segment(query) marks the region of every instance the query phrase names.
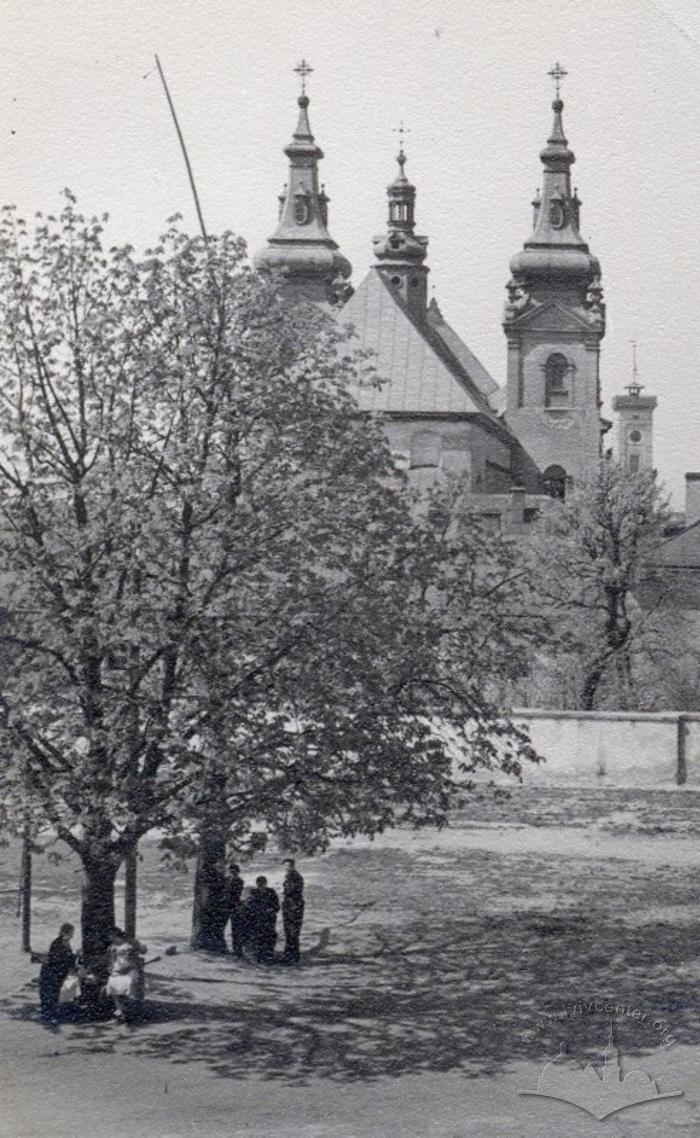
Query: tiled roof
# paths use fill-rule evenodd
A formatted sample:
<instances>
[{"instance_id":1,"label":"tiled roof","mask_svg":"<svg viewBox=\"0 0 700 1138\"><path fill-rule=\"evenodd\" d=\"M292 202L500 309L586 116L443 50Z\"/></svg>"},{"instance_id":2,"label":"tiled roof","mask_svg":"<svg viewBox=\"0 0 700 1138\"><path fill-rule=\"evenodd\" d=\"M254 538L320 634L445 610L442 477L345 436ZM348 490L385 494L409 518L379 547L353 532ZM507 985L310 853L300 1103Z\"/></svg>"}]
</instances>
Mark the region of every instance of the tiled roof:
<instances>
[{"instance_id":1,"label":"tiled roof","mask_svg":"<svg viewBox=\"0 0 700 1138\"><path fill-rule=\"evenodd\" d=\"M444 318L434 298L428 308L428 320L431 327L434 331L439 336L473 382L485 396L490 396L499 390L498 384L486 370L468 346L447 322Z\"/></svg>"},{"instance_id":2,"label":"tiled roof","mask_svg":"<svg viewBox=\"0 0 700 1138\"><path fill-rule=\"evenodd\" d=\"M492 414L484 392L467 372L446 341L428 322L421 327L413 320L405 306L376 270L371 269L343 310L342 319L353 326L361 344L375 353L374 365L378 375L384 382L380 388L361 388L358 397L362 409L383 412Z\"/></svg>"}]
</instances>

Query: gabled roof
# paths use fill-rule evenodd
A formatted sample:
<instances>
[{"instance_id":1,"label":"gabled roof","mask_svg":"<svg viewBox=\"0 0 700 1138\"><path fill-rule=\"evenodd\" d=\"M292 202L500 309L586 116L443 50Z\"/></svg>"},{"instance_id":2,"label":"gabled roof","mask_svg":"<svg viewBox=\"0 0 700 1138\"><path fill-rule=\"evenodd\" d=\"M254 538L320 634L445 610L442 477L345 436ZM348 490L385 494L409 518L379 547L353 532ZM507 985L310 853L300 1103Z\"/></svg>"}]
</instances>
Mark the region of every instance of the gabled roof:
<instances>
[{"instance_id":1,"label":"gabled roof","mask_svg":"<svg viewBox=\"0 0 700 1138\"><path fill-rule=\"evenodd\" d=\"M371 269L342 311L341 320L352 325L362 346L375 352L374 366L383 383L380 388L362 388L357 395L362 409L383 412L484 414L494 418L483 389L466 368L467 352L472 361L478 363L446 323L447 335L440 333L428 322L421 326L415 322L405 305L376 269ZM479 381L491 379L479 365ZM450 332L454 338L454 350L448 343ZM456 354L461 351L465 363Z\"/></svg>"},{"instance_id":2,"label":"gabled roof","mask_svg":"<svg viewBox=\"0 0 700 1138\"><path fill-rule=\"evenodd\" d=\"M485 369L470 349L444 318L440 309L433 297L427 310L428 322L479 390L487 397L499 390L499 385Z\"/></svg>"},{"instance_id":3,"label":"gabled roof","mask_svg":"<svg viewBox=\"0 0 700 1138\"><path fill-rule=\"evenodd\" d=\"M567 307L562 306L555 301L551 301L540 304L531 305L521 315L511 322L511 328L526 327L530 330L539 330L549 332L572 332L580 334L581 330L590 328L587 321Z\"/></svg>"}]
</instances>

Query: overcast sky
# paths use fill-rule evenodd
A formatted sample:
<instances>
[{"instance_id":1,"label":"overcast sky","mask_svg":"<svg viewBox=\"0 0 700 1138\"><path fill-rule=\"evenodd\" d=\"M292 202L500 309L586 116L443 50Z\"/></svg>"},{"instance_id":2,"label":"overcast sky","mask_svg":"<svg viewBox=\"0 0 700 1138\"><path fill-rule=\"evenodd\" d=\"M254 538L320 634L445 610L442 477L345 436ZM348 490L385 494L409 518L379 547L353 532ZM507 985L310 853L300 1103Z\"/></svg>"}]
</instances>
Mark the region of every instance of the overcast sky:
<instances>
[{"instance_id":1,"label":"overcast sky","mask_svg":"<svg viewBox=\"0 0 700 1138\"><path fill-rule=\"evenodd\" d=\"M499 383L504 382L506 353L500 318L509 259L529 234L532 195L542 176L538 155L550 130L552 89L547 72L557 59L570 72L563 89L565 131L577 158L573 176L583 202L582 232L601 262L609 317L602 368L605 403L631 379L631 339L637 336L640 379L657 398L654 459L677 507L682 506L683 471L700 469L700 240L700 4L695 0L364 0L71 0L5 0L0 3L0 201L17 203L24 215L58 209L60 188L70 186L85 212L110 212L110 238L143 248L155 239L168 215L180 211L193 232L197 224L182 159L153 61L155 51L161 58L186 138L208 229L239 232L254 252L275 228L278 194L287 175L283 150L295 124L298 81L292 70L303 55L315 69L309 83L311 126L325 154L321 173L330 197L330 231L353 264L356 285L371 264L371 237L385 225L385 186L395 173L396 127L402 117L410 128L407 172L418 187L418 229L429 236L430 282L444 313Z\"/></svg>"}]
</instances>

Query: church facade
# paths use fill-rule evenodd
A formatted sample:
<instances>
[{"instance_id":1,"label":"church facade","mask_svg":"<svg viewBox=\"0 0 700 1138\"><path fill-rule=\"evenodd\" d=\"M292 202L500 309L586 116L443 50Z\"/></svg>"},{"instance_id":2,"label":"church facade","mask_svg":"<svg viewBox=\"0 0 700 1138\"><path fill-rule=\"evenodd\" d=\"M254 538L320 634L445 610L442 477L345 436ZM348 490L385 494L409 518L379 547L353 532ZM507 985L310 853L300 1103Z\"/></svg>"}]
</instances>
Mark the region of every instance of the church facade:
<instances>
[{"instance_id":1,"label":"church facade","mask_svg":"<svg viewBox=\"0 0 700 1138\"><path fill-rule=\"evenodd\" d=\"M319 182L318 163L323 156L311 132L305 89L298 100L300 118L286 151L290 175L280 198L279 225L255 260L256 268L282 271L290 296L321 304L352 329L360 347L371 351L380 385L356 392L361 410L380 416L396 462L417 486L431 482L442 469L466 476L472 504L494 528L515 531L533 522L550 497L564 497L570 488L594 470L604 450L604 434L611 425L601 417L600 350L606 327L600 264L580 234L581 203L570 177L575 158L564 133L559 83L563 73L558 64L551 73L557 85L552 128L542 153L542 186L533 203L533 231L511 261L503 323L507 360L505 388L501 390L461 337L445 320L435 299L428 301L428 238L416 232L416 188L405 175L406 156L401 142L396 176L388 187L386 230L373 238L374 263L355 291L350 285L351 266L329 233L327 195ZM652 400L637 393L618 398L619 434L628 468L652 467Z\"/></svg>"}]
</instances>

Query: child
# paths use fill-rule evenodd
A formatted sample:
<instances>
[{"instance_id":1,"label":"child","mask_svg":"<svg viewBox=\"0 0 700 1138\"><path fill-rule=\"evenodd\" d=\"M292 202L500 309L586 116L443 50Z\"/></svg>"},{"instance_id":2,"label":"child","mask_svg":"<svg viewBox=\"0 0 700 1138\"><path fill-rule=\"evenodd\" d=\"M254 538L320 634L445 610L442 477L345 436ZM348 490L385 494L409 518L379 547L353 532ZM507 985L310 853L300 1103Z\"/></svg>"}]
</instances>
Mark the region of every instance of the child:
<instances>
[{"instance_id":1,"label":"child","mask_svg":"<svg viewBox=\"0 0 700 1138\"><path fill-rule=\"evenodd\" d=\"M69 975L77 973L77 964L75 955L70 946L70 942L75 932L74 926L65 922L60 928L58 935L51 944L47 957L40 970L39 981L41 1016L43 1021L54 1026L58 1025L58 1005L62 985Z\"/></svg>"},{"instance_id":2,"label":"child","mask_svg":"<svg viewBox=\"0 0 700 1138\"><path fill-rule=\"evenodd\" d=\"M139 941L129 939L120 929L113 929L111 936L111 945L108 956L109 964L109 974L104 994L113 998L115 1006L114 1018L122 1023L126 1018L130 1000L142 1001L143 997L143 957L147 950Z\"/></svg>"}]
</instances>

